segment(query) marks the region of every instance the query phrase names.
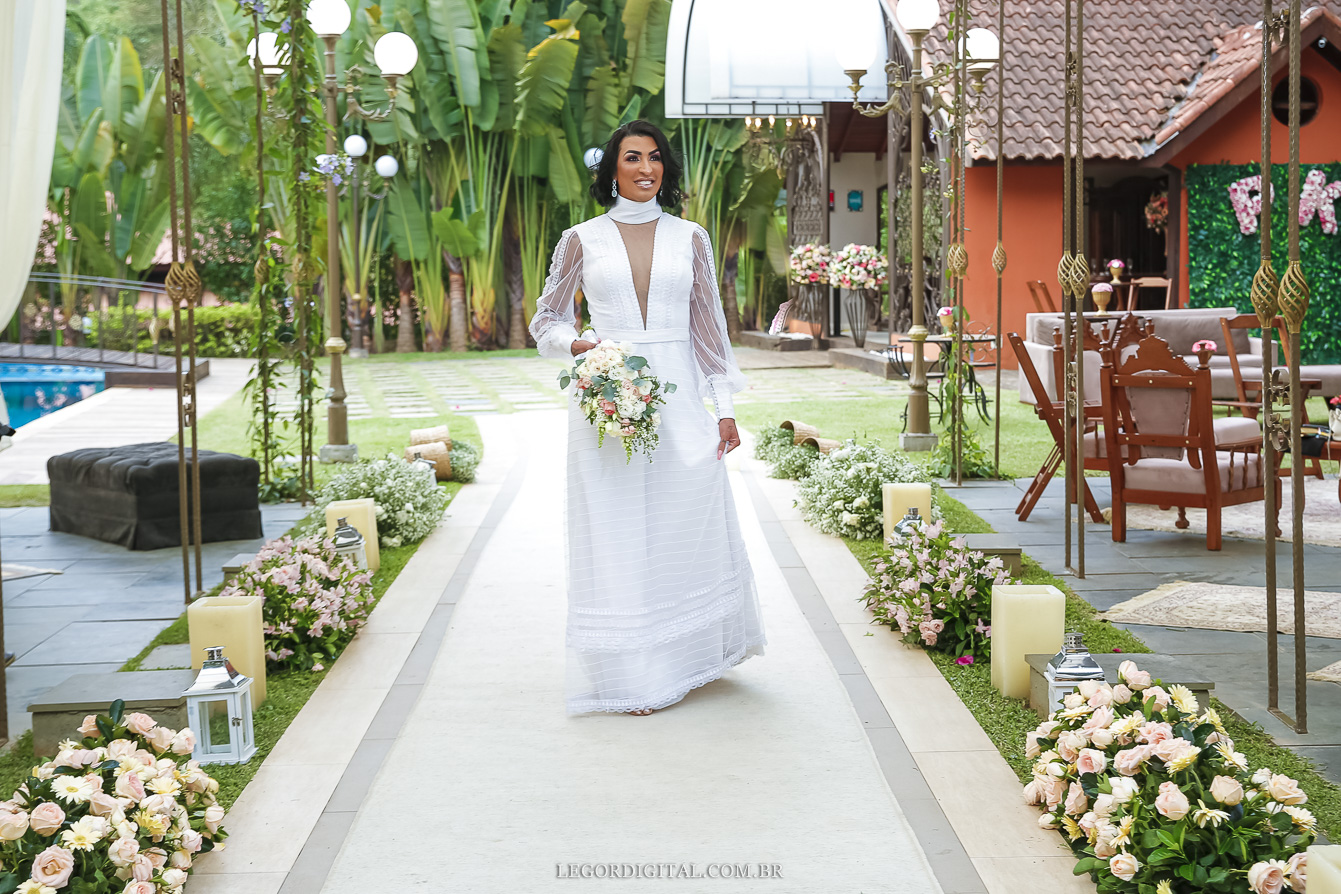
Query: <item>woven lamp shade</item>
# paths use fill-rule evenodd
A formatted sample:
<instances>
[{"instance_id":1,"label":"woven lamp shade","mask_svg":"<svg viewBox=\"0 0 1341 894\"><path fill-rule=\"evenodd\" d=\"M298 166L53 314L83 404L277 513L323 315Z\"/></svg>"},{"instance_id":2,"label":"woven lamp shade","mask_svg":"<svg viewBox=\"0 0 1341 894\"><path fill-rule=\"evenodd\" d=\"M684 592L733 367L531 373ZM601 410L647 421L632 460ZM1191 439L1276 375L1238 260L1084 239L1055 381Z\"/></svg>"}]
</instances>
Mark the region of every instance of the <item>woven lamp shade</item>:
<instances>
[{"instance_id":1,"label":"woven lamp shade","mask_svg":"<svg viewBox=\"0 0 1341 894\"><path fill-rule=\"evenodd\" d=\"M417 452L423 458L435 464L437 481L451 480L450 445L445 442L439 441L425 444L414 444L406 448L403 455L407 462L413 461Z\"/></svg>"},{"instance_id":2,"label":"woven lamp shade","mask_svg":"<svg viewBox=\"0 0 1341 894\"><path fill-rule=\"evenodd\" d=\"M798 445L802 444L806 438L818 438L819 434L818 428L800 421L787 420L780 423L780 428L793 431L793 444Z\"/></svg>"}]
</instances>

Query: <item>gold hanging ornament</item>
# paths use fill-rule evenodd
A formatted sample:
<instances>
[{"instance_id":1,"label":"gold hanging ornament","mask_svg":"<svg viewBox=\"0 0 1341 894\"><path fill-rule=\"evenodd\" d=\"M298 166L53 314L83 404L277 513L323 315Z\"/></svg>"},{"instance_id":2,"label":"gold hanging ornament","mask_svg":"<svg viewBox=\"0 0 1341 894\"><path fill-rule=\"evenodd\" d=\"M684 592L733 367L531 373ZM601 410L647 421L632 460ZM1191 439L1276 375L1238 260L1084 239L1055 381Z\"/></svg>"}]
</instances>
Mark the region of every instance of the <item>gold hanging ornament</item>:
<instances>
[{"instance_id":1,"label":"gold hanging ornament","mask_svg":"<svg viewBox=\"0 0 1341 894\"><path fill-rule=\"evenodd\" d=\"M1006 253L1002 242L998 241L994 250L992 257L992 264L993 268L998 275L1002 275L1006 267L1007 261Z\"/></svg>"},{"instance_id":2,"label":"gold hanging ornament","mask_svg":"<svg viewBox=\"0 0 1341 894\"><path fill-rule=\"evenodd\" d=\"M1269 260L1263 259L1253 279L1251 291L1251 301L1262 329L1270 328L1279 311L1278 293L1280 284Z\"/></svg>"},{"instance_id":3,"label":"gold hanging ornament","mask_svg":"<svg viewBox=\"0 0 1341 894\"><path fill-rule=\"evenodd\" d=\"M966 275L969 264L968 255L964 244L958 242L951 245L947 253L947 270L953 277L961 278Z\"/></svg>"},{"instance_id":4,"label":"gold hanging ornament","mask_svg":"<svg viewBox=\"0 0 1341 894\"><path fill-rule=\"evenodd\" d=\"M1310 289L1301 264L1298 260L1291 260L1280 283L1278 298L1281 316L1285 319L1287 331L1293 334L1299 333L1308 308L1310 297Z\"/></svg>"}]
</instances>

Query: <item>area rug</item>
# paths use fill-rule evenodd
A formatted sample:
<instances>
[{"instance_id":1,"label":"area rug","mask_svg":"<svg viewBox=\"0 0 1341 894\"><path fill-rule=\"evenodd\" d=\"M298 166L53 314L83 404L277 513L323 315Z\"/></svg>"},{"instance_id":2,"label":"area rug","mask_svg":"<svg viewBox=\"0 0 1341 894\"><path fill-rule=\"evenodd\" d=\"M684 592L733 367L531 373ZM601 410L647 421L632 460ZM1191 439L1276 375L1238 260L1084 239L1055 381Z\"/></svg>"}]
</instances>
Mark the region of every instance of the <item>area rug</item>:
<instances>
[{"instance_id":1,"label":"area rug","mask_svg":"<svg viewBox=\"0 0 1341 894\"><path fill-rule=\"evenodd\" d=\"M1338 498L1338 488L1336 479L1307 478L1305 482L1305 542L1318 545L1341 547L1341 502ZM1181 530L1175 527L1178 514L1176 508L1161 510L1158 506L1132 504L1127 508L1127 524L1129 528L1190 534L1204 539L1206 530L1206 510L1191 508L1186 510L1189 527ZM1255 502L1222 509L1221 531L1223 537L1231 538L1265 540L1264 503ZM1288 478L1282 481L1283 500L1280 515L1282 532L1280 540L1292 540L1290 520L1292 508L1291 484ZM1111 522L1111 507L1103 511L1105 521Z\"/></svg>"},{"instance_id":2,"label":"area rug","mask_svg":"<svg viewBox=\"0 0 1341 894\"><path fill-rule=\"evenodd\" d=\"M1264 632L1266 628L1266 593L1264 588L1201 582L1174 581L1114 606L1099 616L1112 622L1169 627L1179 627L1244 632ZM1341 593L1305 591L1307 635L1341 639ZM1280 633L1294 633L1292 591L1283 589L1278 592L1277 616Z\"/></svg>"},{"instance_id":3,"label":"area rug","mask_svg":"<svg viewBox=\"0 0 1341 894\"><path fill-rule=\"evenodd\" d=\"M14 564L2 564L0 568L0 580L14 580L49 574L62 574L60 570L44 569L30 566Z\"/></svg>"}]
</instances>

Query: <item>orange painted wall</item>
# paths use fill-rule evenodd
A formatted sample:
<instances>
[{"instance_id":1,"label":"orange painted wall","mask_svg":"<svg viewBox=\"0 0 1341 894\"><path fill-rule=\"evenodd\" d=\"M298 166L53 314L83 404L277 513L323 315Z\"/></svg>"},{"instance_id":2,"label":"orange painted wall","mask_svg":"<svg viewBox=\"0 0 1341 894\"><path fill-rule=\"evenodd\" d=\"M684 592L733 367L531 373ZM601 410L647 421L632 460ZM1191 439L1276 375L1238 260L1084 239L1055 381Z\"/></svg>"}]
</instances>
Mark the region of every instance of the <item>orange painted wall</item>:
<instances>
[{"instance_id":1,"label":"orange painted wall","mask_svg":"<svg viewBox=\"0 0 1341 894\"><path fill-rule=\"evenodd\" d=\"M1172 160L1172 166L1183 169L1192 164L1242 164L1261 161L1260 92L1256 90ZM1300 127L1300 158L1303 165L1341 161L1341 73L1311 48L1302 57L1302 73L1317 85L1320 96L1319 113L1309 124ZM1289 161L1288 129L1272 118L1272 161L1281 165ZM1184 238L1181 250L1181 305L1186 306L1189 295L1187 272L1187 242ZM1186 194L1184 189L1181 224L1183 233L1187 233ZM1284 184L1277 184L1276 195L1280 201L1287 195ZM1276 83L1286 77L1282 72Z\"/></svg>"},{"instance_id":2,"label":"orange painted wall","mask_svg":"<svg viewBox=\"0 0 1341 894\"><path fill-rule=\"evenodd\" d=\"M1008 259L1002 281L1002 333L1024 332L1025 314L1036 311L1026 281L1043 279L1056 302L1060 297L1055 278L1062 245L1062 169L1060 165L1007 165L1003 180L1003 245ZM996 245L996 173L994 165L969 167L966 171L966 245L970 262L965 287L965 301L970 320L991 322L995 331L996 295L996 274L990 261ZM1006 367L1016 367L1014 354L1006 343L1003 358Z\"/></svg>"}]
</instances>

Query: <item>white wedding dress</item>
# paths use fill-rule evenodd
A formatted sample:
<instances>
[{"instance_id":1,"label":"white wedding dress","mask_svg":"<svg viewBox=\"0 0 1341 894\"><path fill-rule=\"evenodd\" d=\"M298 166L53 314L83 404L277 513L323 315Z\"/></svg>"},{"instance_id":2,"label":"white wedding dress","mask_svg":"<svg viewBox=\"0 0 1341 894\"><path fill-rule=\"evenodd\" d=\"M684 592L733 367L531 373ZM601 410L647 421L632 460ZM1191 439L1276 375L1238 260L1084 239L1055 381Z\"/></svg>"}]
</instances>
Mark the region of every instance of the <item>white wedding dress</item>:
<instances>
[{"instance_id":1,"label":"white wedding dress","mask_svg":"<svg viewBox=\"0 0 1341 894\"><path fill-rule=\"evenodd\" d=\"M621 197L611 211L564 231L554 253L551 270L530 327L542 356L572 360L571 345L576 338L575 295L581 290L597 338L630 343L655 376L678 387L661 408L660 441L650 460L638 452L628 464L621 439L608 436L598 449L596 432L573 401L570 405L565 513L567 593L567 713L623 712L668 706L750 656L762 654L765 640L751 568L740 533L724 460L717 460L718 424L702 401L710 394L719 419L733 416L731 397L745 382L734 361L718 292L710 242L703 227L663 212L654 200L637 204ZM652 226L650 269L635 270L617 223ZM646 326L635 283L640 274L646 296Z\"/></svg>"}]
</instances>

